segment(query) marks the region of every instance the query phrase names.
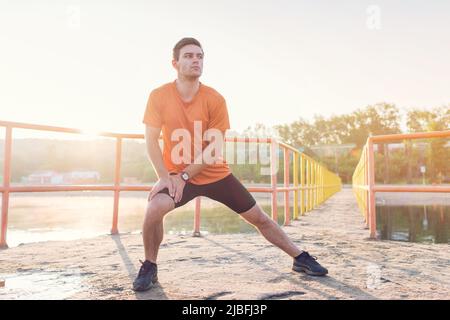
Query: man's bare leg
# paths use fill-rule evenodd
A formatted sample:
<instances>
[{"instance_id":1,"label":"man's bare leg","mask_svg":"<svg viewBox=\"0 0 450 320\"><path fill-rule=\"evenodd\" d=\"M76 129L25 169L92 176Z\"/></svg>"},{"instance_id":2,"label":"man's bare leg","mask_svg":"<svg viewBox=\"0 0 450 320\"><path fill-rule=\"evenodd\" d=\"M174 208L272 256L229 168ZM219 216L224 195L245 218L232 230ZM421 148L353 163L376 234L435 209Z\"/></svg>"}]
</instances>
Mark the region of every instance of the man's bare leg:
<instances>
[{"instance_id":1,"label":"man's bare leg","mask_svg":"<svg viewBox=\"0 0 450 320\"><path fill-rule=\"evenodd\" d=\"M154 263L156 263L159 248L163 238L164 232L163 223L163 219L166 214L174 209L175 205L174 201L166 194L157 194L152 200L148 202L143 227L143 239L145 255L145 259Z\"/></svg>"},{"instance_id":2,"label":"man's bare leg","mask_svg":"<svg viewBox=\"0 0 450 320\"><path fill-rule=\"evenodd\" d=\"M284 231L262 210L258 204L257 204L249 210L239 215L249 223L255 226L262 235L270 242L281 249L289 255L294 258L301 254L302 252L288 237Z\"/></svg>"}]
</instances>

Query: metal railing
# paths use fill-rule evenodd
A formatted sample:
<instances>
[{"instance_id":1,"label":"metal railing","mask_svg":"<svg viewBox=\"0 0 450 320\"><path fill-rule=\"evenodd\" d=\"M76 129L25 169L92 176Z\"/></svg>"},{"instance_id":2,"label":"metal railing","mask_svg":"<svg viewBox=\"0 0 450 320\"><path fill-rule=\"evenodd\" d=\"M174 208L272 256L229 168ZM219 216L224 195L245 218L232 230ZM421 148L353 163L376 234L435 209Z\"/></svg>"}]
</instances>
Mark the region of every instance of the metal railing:
<instances>
[{"instance_id":1,"label":"metal railing","mask_svg":"<svg viewBox=\"0 0 450 320\"><path fill-rule=\"evenodd\" d=\"M352 180L353 186L353 191L360 209L365 219L366 225L370 231L370 238L376 239L376 215L375 196L376 192L450 192L450 187L446 186L428 186L398 185L394 186L390 185L375 185L375 167L374 144L406 140L434 138L443 138L450 137L450 130L448 131L438 131L417 133L370 136L367 140L362 150L362 154L353 174Z\"/></svg>"},{"instance_id":2,"label":"metal railing","mask_svg":"<svg viewBox=\"0 0 450 320\"><path fill-rule=\"evenodd\" d=\"M277 196L279 192L284 192L284 225L290 225L290 192L294 192L293 218L297 220L299 213L303 215L314 208L340 190L342 186L340 178L314 159L302 153L293 147L273 139L226 137L225 142L243 142L270 143L270 149L271 187L248 187L248 192L256 192L271 193L271 218L278 222ZM6 239L8 222L9 194L16 192L44 192L67 191L114 191L114 201L111 234L118 234L119 201L120 191L150 191L154 185L121 185L122 139L144 139L144 134L126 134L103 132L95 135L101 137L108 137L116 139L115 150L114 184L110 185L41 185L11 186L11 153L14 128L77 134L84 134L82 130L76 129L23 123L0 121L0 127L5 127L5 143L3 177L3 184L0 188L2 195L2 207L0 228L0 248L8 248ZM278 159L278 146L283 149L284 163L284 187L278 187L275 166ZM201 197L196 197L195 202L194 229L194 236L200 236L200 223ZM289 180L290 156L291 151L293 155L293 184L292 187Z\"/></svg>"}]
</instances>

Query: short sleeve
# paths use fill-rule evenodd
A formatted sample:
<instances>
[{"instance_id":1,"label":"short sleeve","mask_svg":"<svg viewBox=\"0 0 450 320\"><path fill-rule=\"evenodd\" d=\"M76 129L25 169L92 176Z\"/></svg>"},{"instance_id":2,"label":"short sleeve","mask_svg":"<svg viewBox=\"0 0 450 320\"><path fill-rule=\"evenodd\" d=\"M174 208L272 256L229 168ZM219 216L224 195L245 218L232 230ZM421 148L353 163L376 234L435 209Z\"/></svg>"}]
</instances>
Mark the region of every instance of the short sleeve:
<instances>
[{"instance_id":1,"label":"short sleeve","mask_svg":"<svg viewBox=\"0 0 450 320\"><path fill-rule=\"evenodd\" d=\"M154 91L152 91L149 96L143 120L143 123L147 124L154 127L161 128L162 126L162 119L158 104L156 100Z\"/></svg>"},{"instance_id":2,"label":"short sleeve","mask_svg":"<svg viewBox=\"0 0 450 320\"><path fill-rule=\"evenodd\" d=\"M211 128L217 129L225 133L226 129L230 129L229 117L226 103L225 99L220 95L212 105L211 105L209 110L210 116L208 127L208 129L213 129Z\"/></svg>"}]
</instances>

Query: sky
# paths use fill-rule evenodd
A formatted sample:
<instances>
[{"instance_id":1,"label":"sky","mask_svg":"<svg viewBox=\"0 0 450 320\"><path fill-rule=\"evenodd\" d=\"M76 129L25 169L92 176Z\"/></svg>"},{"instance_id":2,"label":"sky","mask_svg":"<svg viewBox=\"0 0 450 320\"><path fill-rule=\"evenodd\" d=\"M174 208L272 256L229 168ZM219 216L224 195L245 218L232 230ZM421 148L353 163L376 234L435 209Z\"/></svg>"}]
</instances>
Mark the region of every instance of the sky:
<instances>
[{"instance_id":1,"label":"sky","mask_svg":"<svg viewBox=\"0 0 450 320\"><path fill-rule=\"evenodd\" d=\"M315 115L329 116L343 114L380 102L394 103L402 110L439 107L450 104L450 1L336 1L262 0L120 1L80 0L62 1L0 0L0 120L78 128L91 132L108 131L127 133L143 133L142 118L149 93L155 88L176 78L176 73L171 64L172 48L181 37L195 37L201 42L205 52L204 70L201 82L214 88L224 96L227 102L232 130L240 131L259 122L269 126L294 122L301 117L311 121Z\"/></svg>"}]
</instances>

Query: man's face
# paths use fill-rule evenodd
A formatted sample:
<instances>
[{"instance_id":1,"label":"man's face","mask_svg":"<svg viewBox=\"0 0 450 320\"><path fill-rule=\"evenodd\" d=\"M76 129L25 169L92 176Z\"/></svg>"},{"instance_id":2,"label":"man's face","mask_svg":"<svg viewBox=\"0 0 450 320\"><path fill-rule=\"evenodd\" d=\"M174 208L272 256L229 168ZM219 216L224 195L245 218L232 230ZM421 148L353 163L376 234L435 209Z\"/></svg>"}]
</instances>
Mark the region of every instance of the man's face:
<instances>
[{"instance_id":1,"label":"man's face","mask_svg":"<svg viewBox=\"0 0 450 320\"><path fill-rule=\"evenodd\" d=\"M179 61L173 60L172 63L174 68L178 71L179 75L192 79L198 78L202 75L203 67L203 50L199 47L195 45L186 45L180 49Z\"/></svg>"}]
</instances>

